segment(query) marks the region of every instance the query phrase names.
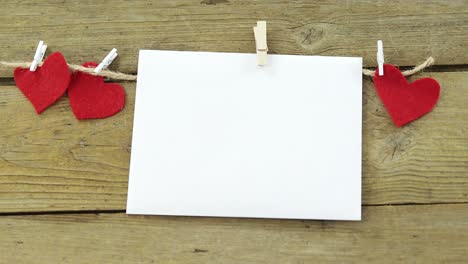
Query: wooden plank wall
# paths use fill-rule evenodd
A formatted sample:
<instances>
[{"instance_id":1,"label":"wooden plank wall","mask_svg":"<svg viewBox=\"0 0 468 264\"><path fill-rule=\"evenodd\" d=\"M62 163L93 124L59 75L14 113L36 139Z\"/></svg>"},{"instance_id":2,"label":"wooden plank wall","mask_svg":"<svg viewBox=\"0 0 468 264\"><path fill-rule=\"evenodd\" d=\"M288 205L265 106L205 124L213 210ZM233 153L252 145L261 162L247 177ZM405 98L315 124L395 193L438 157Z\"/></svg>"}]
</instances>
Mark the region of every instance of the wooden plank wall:
<instances>
[{"instance_id":1,"label":"wooden plank wall","mask_svg":"<svg viewBox=\"0 0 468 264\"><path fill-rule=\"evenodd\" d=\"M271 53L292 54L362 56L367 67L375 66L376 39L384 39L385 61L402 66L415 65L430 56L435 58L437 65L410 79L433 77L441 83L441 98L433 112L403 128L395 128L377 96L371 79L364 76L363 109L363 222L355 222L131 216L124 215L126 200L135 90L135 83L122 81L127 93L127 105L123 112L106 120L75 121L66 96L39 117L14 84L11 69L0 68L0 263L96 263L119 262L142 263L305 263L313 262L376 263L466 263L468 259L468 139L468 3L464 1L302 1L169 0L159 1L6 1L0 4L0 61L31 60L38 40L43 39L52 51L61 51L70 63L101 60L112 46L119 49L119 57L110 68L129 73L136 73L138 49L196 50L238 52L254 52L252 26L260 19L268 20L268 40Z\"/></svg>"}]
</instances>

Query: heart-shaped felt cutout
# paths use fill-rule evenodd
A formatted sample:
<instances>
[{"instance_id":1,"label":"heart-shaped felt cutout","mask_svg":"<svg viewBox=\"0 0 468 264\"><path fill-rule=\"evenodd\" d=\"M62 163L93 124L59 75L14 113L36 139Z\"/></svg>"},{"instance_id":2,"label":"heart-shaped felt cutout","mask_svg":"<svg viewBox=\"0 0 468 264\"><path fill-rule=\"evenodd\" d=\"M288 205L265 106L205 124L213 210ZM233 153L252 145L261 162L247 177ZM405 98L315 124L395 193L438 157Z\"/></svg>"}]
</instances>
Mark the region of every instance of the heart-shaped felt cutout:
<instances>
[{"instance_id":1,"label":"heart-shaped felt cutout","mask_svg":"<svg viewBox=\"0 0 468 264\"><path fill-rule=\"evenodd\" d=\"M378 94L396 126L399 127L416 119L431 111L438 100L440 93L440 85L435 79L429 78L421 78L409 84L398 68L390 64L384 64L384 75L379 77L377 69L374 78L374 83Z\"/></svg>"},{"instance_id":2,"label":"heart-shaped felt cutout","mask_svg":"<svg viewBox=\"0 0 468 264\"><path fill-rule=\"evenodd\" d=\"M103 118L111 116L117 113L123 109L125 104L125 93L123 88L121 85L113 83L105 83L103 77L99 76L95 76L77 71L72 74L71 81L68 90L68 94L72 111L77 119L84 119ZM94 68L99 64L92 62L87 62L82 65L86 67Z\"/></svg>"},{"instance_id":3,"label":"heart-shaped felt cutout","mask_svg":"<svg viewBox=\"0 0 468 264\"><path fill-rule=\"evenodd\" d=\"M56 52L49 55L40 68L39 66L34 72L24 68L16 68L14 72L14 78L17 86L32 104L38 114L39 114L59 99L65 92L70 82L71 75L65 59L61 53Z\"/></svg>"}]
</instances>

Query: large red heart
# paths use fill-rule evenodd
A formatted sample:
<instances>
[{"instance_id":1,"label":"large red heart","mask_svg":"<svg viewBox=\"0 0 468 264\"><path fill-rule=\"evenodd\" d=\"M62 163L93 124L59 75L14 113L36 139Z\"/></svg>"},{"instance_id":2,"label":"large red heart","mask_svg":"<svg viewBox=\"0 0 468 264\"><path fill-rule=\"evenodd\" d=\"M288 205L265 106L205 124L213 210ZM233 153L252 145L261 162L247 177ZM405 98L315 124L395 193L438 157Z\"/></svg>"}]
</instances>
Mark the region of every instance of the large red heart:
<instances>
[{"instance_id":1,"label":"large red heart","mask_svg":"<svg viewBox=\"0 0 468 264\"><path fill-rule=\"evenodd\" d=\"M72 78L68 90L68 94L72 111L77 119L82 119L103 118L111 116L122 110L125 104L125 93L122 86L114 83L105 83L103 77L90 75L90 74L77 71L72 74ZM87 62L82 65L86 67L94 68L99 64L92 62Z\"/></svg>"},{"instance_id":2,"label":"large red heart","mask_svg":"<svg viewBox=\"0 0 468 264\"><path fill-rule=\"evenodd\" d=\"M65 59L61 53L56 52L49 55L40 68L39 66L34 72L24 68L16 68L14 72L14 78L17 86L33 105L37 113L39 114L55 102L64 94L69 84L71 75Z\"/></svg>"},{"instance_id":3,"label":"large red heart","mask_svg":"<svg viewBox=\"0 0 468 264\"><path fill-rule=\"evenodd\" d=\"M440 92L440 86L438 82L431 78L422 78L411 83L410 84L398 69L392 65L388 64L384 64L384 76L378 76L378 69L374 76L374 83L379 96L397 127L400 127L418 118L431 111L438 100Z\"/></svg>"}]
</instances>

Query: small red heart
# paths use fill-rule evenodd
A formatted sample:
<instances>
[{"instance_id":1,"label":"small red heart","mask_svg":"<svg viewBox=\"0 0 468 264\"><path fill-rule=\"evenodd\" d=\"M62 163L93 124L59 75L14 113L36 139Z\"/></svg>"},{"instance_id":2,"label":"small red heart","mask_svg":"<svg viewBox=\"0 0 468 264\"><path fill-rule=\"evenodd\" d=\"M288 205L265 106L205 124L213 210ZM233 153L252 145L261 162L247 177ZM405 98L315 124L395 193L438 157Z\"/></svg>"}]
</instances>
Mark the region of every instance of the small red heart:
<instances>
[{"instance_id":1,"label":"small red heart","mask_svg":"<svg viewBox=\"0 0 468 264\"><path fill-rule=\"evenodd\" d=\"M111 116L117 113L123 109L125 104L125 91L121 85L113 83L105 83L103 77L90 75L90 74L77 71L72 74L72 78L68 90L68 94L71 107L76 118L81 120L82 119L103 118ZM92 62L87 62L82 65L86 67L94 68L99 64Z\"/></svg>"},{"instance_id":2,"label":"small red heart","mask_svg":"<svg viewBox=\"0 0 468 264\"><path fill-rule=\"evenodd\" d=\"M384 76L378 76L378 69L374 76L374 83L378 94L394 122L397 127L400 127L418 118L431 111L439 99L440 91L440 85L435 79L429 78L421 78L409 84L406 79L396 67L390 64L384 64Z\"/></svg>"},{"instance_id":3,"label":"small red heart","mask_svg":"<svg viewBox=\"0 0 468 264\"><path fill-rule=\"evenodd\" d=\"M71 75L65 59L61 53L56 52L49 55L40 68L39 66L34 72L24 68L16 68L14 72L14 78L17 86L33 105L37 113L39 114L59 99L65 92L69 84Z\"/></svg>"}]
</instances>

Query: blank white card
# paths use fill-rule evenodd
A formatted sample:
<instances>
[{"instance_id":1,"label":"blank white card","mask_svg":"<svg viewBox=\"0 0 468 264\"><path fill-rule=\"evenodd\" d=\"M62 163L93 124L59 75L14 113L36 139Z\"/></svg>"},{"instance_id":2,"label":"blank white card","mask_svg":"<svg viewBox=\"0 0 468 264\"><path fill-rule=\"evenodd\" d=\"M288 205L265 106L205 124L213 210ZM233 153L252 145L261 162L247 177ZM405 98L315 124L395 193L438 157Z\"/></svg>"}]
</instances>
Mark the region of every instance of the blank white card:
<instances>
[{"instance_id":1,"label":"blank white card","mask_svg":"<svg viewBox=\"0 0 468 264\"><path fill-rule=\"evenodd\" d=\"M142 50L139 56L138 74L127 206L127 214L133 214L310 219L361 220L361 133L362 111L362 58L282 55L268 55L268 64L263 67L256 66L256 54L219 53Z\"/></svg>"}]
</instances>

